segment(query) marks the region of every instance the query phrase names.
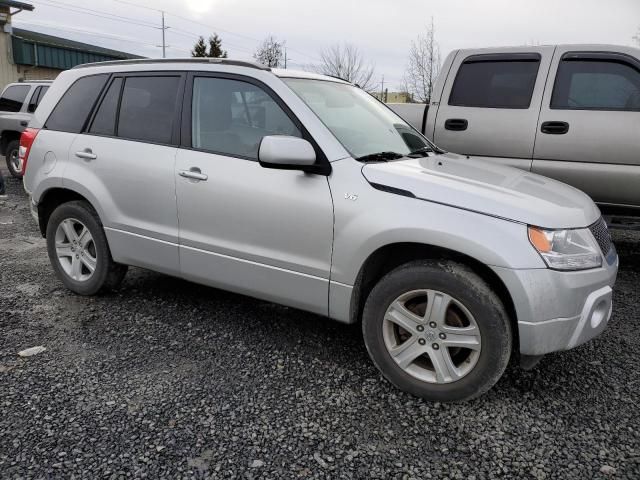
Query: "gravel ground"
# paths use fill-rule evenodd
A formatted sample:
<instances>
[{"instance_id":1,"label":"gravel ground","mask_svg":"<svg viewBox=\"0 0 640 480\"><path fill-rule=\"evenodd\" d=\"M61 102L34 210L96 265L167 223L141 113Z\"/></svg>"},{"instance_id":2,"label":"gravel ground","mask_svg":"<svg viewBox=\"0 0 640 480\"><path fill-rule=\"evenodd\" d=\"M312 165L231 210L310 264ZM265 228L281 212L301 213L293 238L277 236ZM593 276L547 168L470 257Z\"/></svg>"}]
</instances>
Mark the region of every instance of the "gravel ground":
<instances>
[{"instance_id":1,"label":"gravel ground","mask_svg":"<svg viewBox=\"0 0 640 480\"><path fill-rule=\"evenodd\" d=\"M614 238L621 257L621 269L615 292L615 312L604 335L575 350L547 356L532 373L511 366L501 381L485 396L468 404L430 404L398 391L383 380L367 357L358 326L341 325L310 314L137 269L131 269L120 292L88 299L70 294L52 274L43 240L28 213L27 199L18 181L8 179L9 200L0 201L0 477L36 477L117 478L121 477L318 478L640 478L640 372L640 235L616 232ZM16 352L40 344L48 350L30 358L19 358Z\"/></svg>"}]
</instances>

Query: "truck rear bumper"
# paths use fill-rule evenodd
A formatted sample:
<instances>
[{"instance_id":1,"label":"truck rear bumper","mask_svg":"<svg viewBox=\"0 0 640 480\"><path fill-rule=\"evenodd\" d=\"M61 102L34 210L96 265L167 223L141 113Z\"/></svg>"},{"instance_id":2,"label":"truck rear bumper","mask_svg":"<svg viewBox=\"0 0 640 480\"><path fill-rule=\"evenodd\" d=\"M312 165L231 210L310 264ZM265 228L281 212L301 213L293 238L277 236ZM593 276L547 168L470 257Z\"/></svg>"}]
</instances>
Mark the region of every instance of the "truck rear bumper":
<instances>
[{"instance_id":1,"label":"truck rear bumper","mask_svg":"<svg viewBox=\"0 0 640 480\"><path fill-rule=\"evenodd\" d=\"M612 289L617 275L618 257L613 246L601 268L574 272L563 272L546 269L517 270L495 267L494 271L499 275L511 293L517 316L519 345L521 354L534 356L573 348L584 343L600 334L606 327L612 312Z\"/></svg>"}]
</instances>

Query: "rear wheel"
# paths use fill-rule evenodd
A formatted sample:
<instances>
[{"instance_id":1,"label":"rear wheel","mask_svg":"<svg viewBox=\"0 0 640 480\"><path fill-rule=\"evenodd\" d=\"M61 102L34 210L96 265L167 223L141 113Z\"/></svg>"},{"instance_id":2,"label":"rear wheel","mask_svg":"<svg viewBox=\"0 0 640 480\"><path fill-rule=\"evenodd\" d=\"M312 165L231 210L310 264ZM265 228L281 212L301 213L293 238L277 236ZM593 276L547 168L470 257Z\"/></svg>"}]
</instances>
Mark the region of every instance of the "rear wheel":
<instances>
[{"instance_id":1,"label":"rear wheel","mask_svg":"<svg viewBox=\"0 0 640 480\"><path fill-rule=\"evenodd\" d=\"M450 261L418 261L401 266L384 277L374 288L366 301L363 317L363 330L366 346L373 361L386 378L399 388L422 398L437 401L459 401L473 398L489 390L498 380L507 366L511 354L512 336L509 319L500 300L483 279L465 265Z\"/></svg>"},{"instance_id":2,"label":"rear wheel","mask_svg":"<svg viewBox=\"0 0 640 480\"><path fill-rule=\"evenodd\" d=\"M14 140L8 143L6 153L6 161L8 169L11 175L16 178L22 178L22 172L20 167L19 154L19 140Z\"/></svg>"},{"instance_id":3,"label":"rear wheel","mask_svg":"<svg viewBox=\"0 0 640 480\"><path fill-rule=\"evenodd\" d=\"M82 201L73 201L61 205L54 210L49 219L47 226L47 244L49 257L54 270L65 286L76 293L83 295L92 295L104 290L113 289L119 285L127 271L127 267L113 261L102 226L98 216L91 206Z\"/></svg>"}]
</instances>

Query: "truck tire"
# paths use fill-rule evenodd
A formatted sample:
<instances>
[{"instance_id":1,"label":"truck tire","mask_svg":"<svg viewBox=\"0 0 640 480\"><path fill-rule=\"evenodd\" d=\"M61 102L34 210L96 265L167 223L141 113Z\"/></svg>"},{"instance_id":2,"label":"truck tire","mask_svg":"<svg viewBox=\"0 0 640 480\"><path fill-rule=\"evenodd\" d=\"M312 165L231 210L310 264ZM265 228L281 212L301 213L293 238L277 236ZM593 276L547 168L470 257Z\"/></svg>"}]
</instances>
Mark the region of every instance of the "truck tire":
<instances>
[{"instance_id":1,"label":"truck tire","mask_svg":"<svg viewBox=\"0 0 640 480\"><path fill-rule=\"evenodd\" d=\"M427 400L443 402L470 400L486 392L498 381L508 364L512 348L511 324L502 302L485 281L466 265L449 260L422 260L405 264L388 273L375 285L365 303L362 328L365 343L370 356L385 378L400 389Z\"/></svg>"},{"instance_id":2,"label":"truck tire","mask_svg":"<svg viewBox=\"0 0 640 480\"><path fill-rule=\"evenodd\" d=\"M19 140L14 140L8 143L6 151L6 163L11 176L18 179L22 178L22 173L19 164L18 151L19 153Z\"/></svg>"},{"instance_id":3,"label":"truck tire","mask_svg":"<svg viewBox=\"0 0 640 480\"><path fill-rule=\"evenodd\" d=\"M72 201L60 205L52 213L48 220L46 236L49 258L55 272L58 277L69 290L81 295L92 295L116 288L122 281L127 271L127 266L119 264L113 261L104 231L100 220L96 212L86 201Z\"/></svg>"}]
</instances>

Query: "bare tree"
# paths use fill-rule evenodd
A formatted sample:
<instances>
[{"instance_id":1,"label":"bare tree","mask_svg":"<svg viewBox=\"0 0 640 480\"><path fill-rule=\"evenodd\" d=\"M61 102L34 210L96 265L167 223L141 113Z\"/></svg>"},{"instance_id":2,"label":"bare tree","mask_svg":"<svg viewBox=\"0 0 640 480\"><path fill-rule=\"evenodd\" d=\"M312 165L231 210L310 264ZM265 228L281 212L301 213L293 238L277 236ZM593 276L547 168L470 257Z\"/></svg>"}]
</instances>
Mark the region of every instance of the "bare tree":
<instances>
[{"instance_id":1,"label":"bare tree","mask_svg":"<svg viewBox=\"0 0 640 480\"><path fill-rule=\"evenodd\" d=\"M366 91L371 92L375 87L373 80L375 65L371 62L366 60L358 48L350 44L335 44L322 51L320 54L321 63L316 68L317 72L327 75L331 75L356 84Z\"/></svg>"},{"instance_id":2,"label":"bare tree","mask_svg":"<svg viewBox=\"0 0 640 480\"><path fill-rule=\"evenodd\" d=\"M269 35L261 44L253 55L254 59L258 62L268 67L277 68L284 64L284 41L278 41L273 35Z\"/></svg>"},{"instance_id":3,"label":"bare tree","mask_svg":"<svg viewBox=\"0 0 640 480\"><path fill-rule=\"evenodd\" d=\"M637 33L632 38L638 45L639 47L640 45L640 28L639 26Z\"/></svg>"},{"instance_id":4,"label":"bare tree","mask_svg":"<svg viewBox=\"0 0 640 480\"><path fill-rule=\"evenodd\" d=\"M441 60L439 46L435 39L435 32L432 18L431 23L427 28L425 33L417 37L411 44L408 62L405 72L403 82L404 89L416 100L425 103L430 101L434 82L439 72Z\"/></svg>"}]
</instances>

